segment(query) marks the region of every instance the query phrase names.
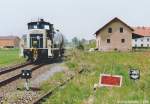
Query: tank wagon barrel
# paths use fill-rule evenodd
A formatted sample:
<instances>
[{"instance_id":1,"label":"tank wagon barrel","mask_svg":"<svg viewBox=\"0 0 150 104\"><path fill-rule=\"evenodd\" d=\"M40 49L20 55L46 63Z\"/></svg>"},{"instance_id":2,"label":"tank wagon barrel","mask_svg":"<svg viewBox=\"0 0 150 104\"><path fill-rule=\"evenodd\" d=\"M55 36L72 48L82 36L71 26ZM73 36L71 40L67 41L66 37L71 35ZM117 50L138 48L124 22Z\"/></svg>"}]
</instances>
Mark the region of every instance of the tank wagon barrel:
<instances>
[{"instance_id":1,"label":"tank wagon barrel","mask_svg":"<svg viewBox=\"0 0 150 104\"><path fill-rule=\"evenodd\" d=\"M24 57L28 57L28 60L34 61L41 60L49 58L55 58L63 55L64 51L64 41L63 36L59 30L55 30L53 24L46 22L42 19L41 19L38 21L28 23L28 31L27 35L23 36L22 41L21 47L23 51L22 50L22 55L24 55Z\"/></svg>"}]
</instances>

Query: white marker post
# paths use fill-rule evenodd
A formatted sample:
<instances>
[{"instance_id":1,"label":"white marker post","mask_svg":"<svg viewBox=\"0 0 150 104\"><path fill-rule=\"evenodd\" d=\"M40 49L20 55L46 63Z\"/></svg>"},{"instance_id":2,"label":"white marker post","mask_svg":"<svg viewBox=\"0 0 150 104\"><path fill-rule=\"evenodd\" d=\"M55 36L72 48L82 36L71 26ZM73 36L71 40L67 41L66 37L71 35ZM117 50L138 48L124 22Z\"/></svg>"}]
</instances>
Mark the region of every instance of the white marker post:
<instances>
[{"instance_id":1,"label":"white marker post","mask_svg":"<svg viewBox=\"0 0 150 104\"><path fill-rule=\"evenodd\" d=\"M31 76L32 72L31 70L22 70L21 73L21 78L26 80L24 87L25 87L28 92L30 88L29 83L29 79L30 79L32 75Z\"/></svg>"},{"instance_id":2,"label":"white marker post","mask_svg":"<svg viewBox=\"0 0 150 104\"><path fill-rule=\"evenodd\" d=\"M25 87L28 92L30 88L29 84L29 80L27 79L26 79L25 86Z\"/></svg>"}]
</instances>

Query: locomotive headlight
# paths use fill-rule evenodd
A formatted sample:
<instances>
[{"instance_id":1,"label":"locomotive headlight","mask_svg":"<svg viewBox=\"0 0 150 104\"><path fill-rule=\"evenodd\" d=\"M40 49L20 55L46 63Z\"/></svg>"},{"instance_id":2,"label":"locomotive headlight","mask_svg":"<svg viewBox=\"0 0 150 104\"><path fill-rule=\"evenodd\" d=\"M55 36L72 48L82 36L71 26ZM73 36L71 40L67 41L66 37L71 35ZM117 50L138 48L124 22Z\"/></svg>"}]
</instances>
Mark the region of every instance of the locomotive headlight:
<instances>
[{"instance_id":1,"label":"locomotive headlight","mask_svg":"<svg viewBox=\"0 0 150 104\"><path fill-rule=\"evenodd\" d=\"M40 36L37 36L37 39L40 40Z\"/></svg>"}]
</instances>

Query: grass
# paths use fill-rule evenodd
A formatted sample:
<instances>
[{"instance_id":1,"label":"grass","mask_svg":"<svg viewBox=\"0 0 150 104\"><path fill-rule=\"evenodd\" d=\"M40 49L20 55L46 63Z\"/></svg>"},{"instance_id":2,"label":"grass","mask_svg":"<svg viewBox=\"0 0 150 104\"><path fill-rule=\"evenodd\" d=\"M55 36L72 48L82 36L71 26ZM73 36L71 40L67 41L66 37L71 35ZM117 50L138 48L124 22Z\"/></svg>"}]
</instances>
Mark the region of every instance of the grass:
<instances>
[{"instance_id":1,"label":"grass","mask_svg":"<svg viewBox=\"0 0 150 104\"><path fill-rule=\"evenodd\" d=\"M41 87L42 91L44 91L44 93L45 93L51 89L52 89L61 83L63 83L63 79L64 81L66 77L65 78L65 73L64 72L60 72L58 73L57 73L52 77L48 80L44 82L43 83Z\"/></svg>"},{"instance_id":2,"label":"grass","mask_svg":"<svg viewBox=\"0 0 150 104\"><path fill-rule=\"evenodd\" d=\"M106 53L94 52L88 53L90 52L74 51L73 50L72 54L66 62L66 64L70 69L74 71L78 70L81 66L83 63L86 67L87 71L82 74L77 76L70 82L58 91L57 90L56 94L48 98L48 100L43 104L123 104L137 102L137 104L149 104L150 92L149 94L150 88L150 65L149 67L150 59L150 53L148 52L136 52L122 53L110 52ZM101 73L109 74L113 74L122 75L123 77L123 83L121 87L119 88L114 88L104 87L98 88L94 93L93 88L94 84L99 82L99 77ZM129 68L135 68L140 69L141 73L141 77L140 80L134 81L129 78L128 72Z\"/></svg>"},{"instance_id":3,"label":"grass","mask_svg":"<svg viewBox=\"0 0 150 104\"><path fill-rule=\"evenodd\" d=\"M25 59L21 57L19 57L19 49L0 49L0 67L4 67L9 66L11 65L20 63L25 61Z\"/></svg>"}]
</instances>

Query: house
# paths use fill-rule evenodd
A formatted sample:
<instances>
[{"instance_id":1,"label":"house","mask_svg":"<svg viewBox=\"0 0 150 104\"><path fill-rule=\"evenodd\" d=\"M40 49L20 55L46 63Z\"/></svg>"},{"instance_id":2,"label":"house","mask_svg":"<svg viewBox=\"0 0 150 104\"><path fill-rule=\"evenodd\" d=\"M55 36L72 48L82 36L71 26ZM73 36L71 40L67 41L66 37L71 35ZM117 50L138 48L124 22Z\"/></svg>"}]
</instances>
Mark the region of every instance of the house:
<instances>
[{"instance_id":1,"label":"house","mask_svg":"<svg viewBox=\"0 0 150 104\"><path fill-rule=\"evenodd\" d=\"M102 27L97 31L96 31L95 35L96 33L96 48L100 51L128 51L132 50L132 34L133 33L134 29L118 18L116 17ZM138 36L137 34L133 34L134 35L136 36L134 37Z\"/></svg>"},{"instance_id":2,"label":"house","mask_svg":"<svg viewBox=\"0 0 150 104\"><path fill-rule=\"evenodd\" d=\"M137 26L139 27L133 27L134 31L133 34L137 34L142 36L143 37L133 39L132 42L132 47L137 48L148 47L146 48L150 47L150 27L143 27L145 26L141 27Z\"/></svg>"},{"instance_id":3,"label":"house","mask_svg":"<svg viewBox=\"0 0 150 104\"><path fill-rule=\"evenodd\" d=\"M0 36L0 48L14 48L19 47L20 38L16 36Z\"/></svg>"}]
</instances>

